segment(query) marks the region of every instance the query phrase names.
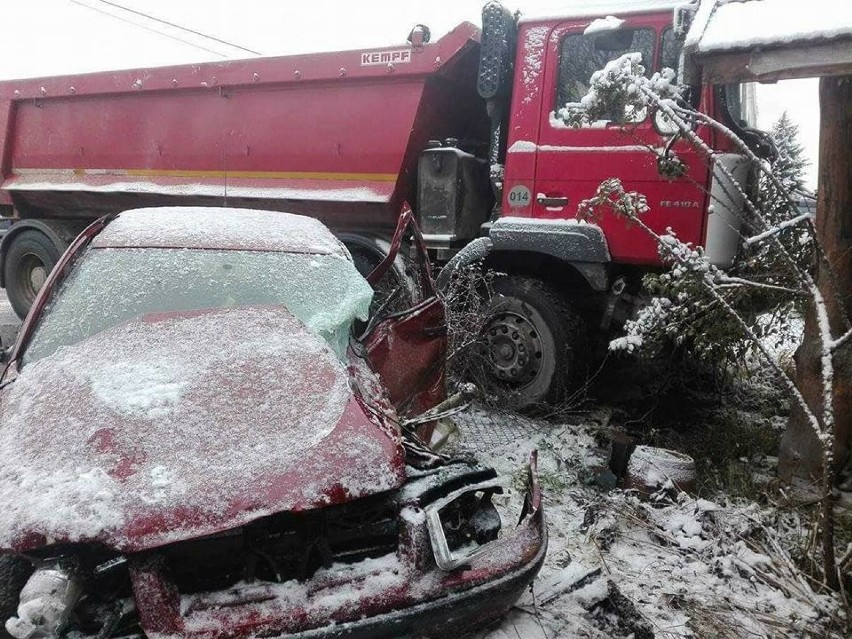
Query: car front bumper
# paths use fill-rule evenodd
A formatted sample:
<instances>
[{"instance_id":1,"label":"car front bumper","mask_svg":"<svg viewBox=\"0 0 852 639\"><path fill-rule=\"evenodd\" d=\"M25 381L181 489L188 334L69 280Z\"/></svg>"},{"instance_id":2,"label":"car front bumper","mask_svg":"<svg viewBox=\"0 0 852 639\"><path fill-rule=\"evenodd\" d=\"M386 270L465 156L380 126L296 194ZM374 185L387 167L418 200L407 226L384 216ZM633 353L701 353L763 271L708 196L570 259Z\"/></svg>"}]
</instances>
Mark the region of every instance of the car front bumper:
<instances>
[{"instance_id":1,"label":"car front bumper","mask_svg":"<svg viewBox=\"0 0 852 639\"><path fill-rule=\"evenodd\" d=\"M439 568L423 506L415 497L402 505L400 517L400 541L397 551L387 556L320 570L304 582L265 583L244 581L227 590L187 595L177 593L159 563L150 557L132 563L131 577L141 624L148 637L186 637L196 639L217 639L248 636L313 638L320 637L452 637L484 626L500 617L513 605L536 576L546 555L547 536L534 455L529 464L523 513L517 526L497 539L477 548L459 567L449 571Z\"/></svg>"}]
</instances>

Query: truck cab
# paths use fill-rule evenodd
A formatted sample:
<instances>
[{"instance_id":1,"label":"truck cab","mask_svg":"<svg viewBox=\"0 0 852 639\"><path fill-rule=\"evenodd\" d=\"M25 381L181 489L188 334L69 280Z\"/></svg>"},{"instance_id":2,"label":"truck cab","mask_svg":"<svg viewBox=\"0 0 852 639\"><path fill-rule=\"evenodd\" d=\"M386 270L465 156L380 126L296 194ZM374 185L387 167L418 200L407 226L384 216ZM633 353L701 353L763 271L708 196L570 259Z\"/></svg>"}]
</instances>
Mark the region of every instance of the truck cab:
<instances>
[{"instance_id":1,"label":"truck cab","mask_svg":"<svg viewBox=\"0 0 852 639\"><path fill-rule=\"evenodd\" d=\"M703 247L713 263L723 268L731 265L737 252L743 200L728 174L744 187L749 181L750 163L709 127L700 125L695 132L714 156L658 125L648 108L621 120L618 114L577 127L567 125L558 112L568 103L578 104L588 92L591 74L627 53L639 52L647 77L664 68L679 69L683 36L672 23L678 1L661 0L652 3L620 4L611 13L598 5L555 16L516 18L494 1L484 7L479 89L492 119L491 174L499 177L497 206L482 230L494 243L488 263L508 276L495 284L502 298L487 336L496 328L490 356L496 374L517 391L520 404L563 399L585 376L585 357L594 338L603 338L632 312L640 295L642 275L663 268L656 244L646 233L606 210L594 225L578 220L578 204L593 196L604 179L619 177L627 190L645 194L650 209L642 219L659 235L671 228L681 240ZM697 110L724 123L746 138L753 114L753 94L748 86L733 85L728 87L688 86L685 96ZM676 157L683 165L680 175L661 170L661 158ZM538 359L525 356L532 349L541 354Z\"/></svg>"}]
</instances>

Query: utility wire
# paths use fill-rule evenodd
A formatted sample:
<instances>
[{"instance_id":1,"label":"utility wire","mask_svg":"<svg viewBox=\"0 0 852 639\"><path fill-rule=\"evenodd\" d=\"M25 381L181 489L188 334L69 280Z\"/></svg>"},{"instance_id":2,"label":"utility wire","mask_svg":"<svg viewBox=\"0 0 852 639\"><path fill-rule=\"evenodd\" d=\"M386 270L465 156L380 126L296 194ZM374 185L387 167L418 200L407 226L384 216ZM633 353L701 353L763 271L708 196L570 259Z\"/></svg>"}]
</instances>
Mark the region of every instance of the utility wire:
<instances>
[{"instance_id":1,"label":"utility wire","mask_svg":"<svg viewBox=\"0 0 852 639\"><path fill-rule=\"evenodd\" d=\"M69 2L113 18L120 21L156 34L182 43L197 49L199 49L227 59L228 56L219 52L183 39L173 35L138 23L121 17L109 12L87 4L78 0L69 0Z\"/></svg>"},{"instance_id":2,"label":"utility wire","mask_svg":"<svg viewBox=\"0 0 852 639\"><path fill-rule=\"evenodd\" d=\"M262 54L256 51L247 48L201 32L173 23L133 9L108 0L95 0L102 3L154 21L209 39L246 52L254 55L261 56Z\"/></svg>"}]
</instances>

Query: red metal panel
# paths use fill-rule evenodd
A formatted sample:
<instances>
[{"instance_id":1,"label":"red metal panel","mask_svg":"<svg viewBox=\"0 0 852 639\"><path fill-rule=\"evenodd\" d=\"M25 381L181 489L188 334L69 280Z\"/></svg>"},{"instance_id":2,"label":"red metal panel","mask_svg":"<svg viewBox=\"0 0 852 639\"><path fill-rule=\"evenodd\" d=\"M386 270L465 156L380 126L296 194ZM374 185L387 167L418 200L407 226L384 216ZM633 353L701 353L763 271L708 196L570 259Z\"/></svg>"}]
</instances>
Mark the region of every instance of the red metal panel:
<instances>
[{"instance_id":1,"label":"red metal panel","mask_svg":"<svg viewBox=\"0 0 852 639\"><path fill-rule=\"evenodd\" d=\"M313 202L313 214L329 213L344 225L393 225L398 205L413 187L413 163L427 138L463 134L476 99L447 89L468 74L478 46L478 29L465 23L437 42L417 49L407 45L394 48L263 59L0 83L0 105L17 104L11 160L2 188L33 208L66 215L90 207L101 211L143 204L205 203ZM445 117L455 104L461 117Z\"/></svg>"},{"instance_id":2,"label":"red metal panel","mask_svg":"<svg viewBox=\"0 0 852 639\"><path fill-rule=\"evenodd\" d=\"M15 104L11 101L0 100L0 184L8 176L11 157L11 134L14 121ZM7 192L0 190L0 205L11 205L11 200Z\"/></svg>"},{"instance_id":3,"label":"red metal panel","mask_svg":"<svg viewBox=\"0 0 852 639\"><path fill-rule=\"evenodd\" d=\"M509 139L503 208L507 214L548 219L575 218L579 202L592 196L602 180L613 177L621 178L626 188L646 194L650 209L644 220L660 234L671 226L682 240L702 243L706 215L706 196L702 189L710 178L704 159L686 143L679 143L673 148L689 168L686 177L671 181L663 179L657 170L655 148L663 147L665 139L655 132L649 119L627 127L613 124L602 127L567 128L552 121L557 84L560 41L568 33L582 33L590 20L560 23L555 19L549 24L524 24L520 36L521 46L517 62L519 69ZM641 231L608 212L600 220L614 262L653 265L660 263L655 243ZM629 26L651 28L658 32L671 23L671 13L630 16ZM532 196L525 206L509 202L508 195L516 185L528 186ZM550 197L568 197L567 206L549 208L535 202L538 194ZM650 61L652 68L656 68L656 61Z\"/></svg>"}]
</instances>

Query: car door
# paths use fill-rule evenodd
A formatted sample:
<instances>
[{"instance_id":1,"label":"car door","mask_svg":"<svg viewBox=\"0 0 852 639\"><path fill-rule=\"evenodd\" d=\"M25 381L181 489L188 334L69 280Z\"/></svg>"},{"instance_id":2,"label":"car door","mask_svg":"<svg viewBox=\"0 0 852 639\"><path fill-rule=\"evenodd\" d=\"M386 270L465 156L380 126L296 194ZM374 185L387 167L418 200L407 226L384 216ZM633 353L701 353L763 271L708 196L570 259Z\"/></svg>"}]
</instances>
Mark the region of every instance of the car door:
<instances>
[{"instance_id":1,"label":"car door","mask_svg":"<svg viewBox=\"0 0 852 639\"><path fill-rule=\"evenodd\" d=\"M701 244L704 230L708 171L704 158L686 142L676 142L672 149L686 166L686 173L680 177L664 176L658 171L657 157L669 140L655 130L648 110L634 114L626 121L616 116L576 128L568 127L555 114L567 103L576 103L587 93L590 75L610 61L630 52L640 52L648 76L659 66L658 60L665 58L665 65L676 64L679 49L670 28L660 22L660 18L634 16L616 30L585 34L589 20L565 22L555 26L547 40L532 209L534 218L574 218L579 202L592 196L606 178L619 177L626 188L646 195L650 209L644 220L659 234L671 227L683 241ZM621 263L659 264L656 245L652 239L630 228L612 213L605 213L599 223L605 233L613 261Z\"/></svg>"},{"instance_id":2,"label":"car door","mask_svg":"<svg viewBox=\"0 0 852 639\"><path fill-rule=\"evenodd\" d=\"M411 230L416 253L419 272L419 294L408 308L386 315L371 320L372 327L362 341L372 368L380 375L391 400L400 416L412 416L417 415L439 404L445 397L445 363L447 352L447 327L444 306L436 292L425 244L408 205L403 208L388 257L366 278L375 287L388 272L402 245L406 231ZM427 442L431 436L431 425L418 429L418 434Z\"/></svg>"}]
</instances>

